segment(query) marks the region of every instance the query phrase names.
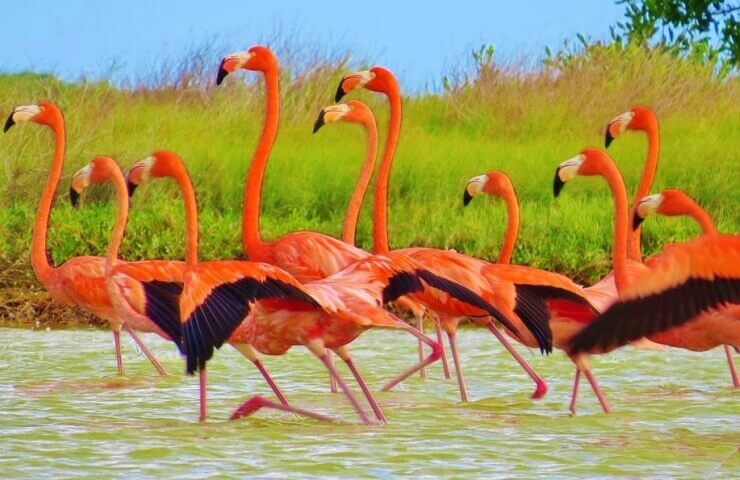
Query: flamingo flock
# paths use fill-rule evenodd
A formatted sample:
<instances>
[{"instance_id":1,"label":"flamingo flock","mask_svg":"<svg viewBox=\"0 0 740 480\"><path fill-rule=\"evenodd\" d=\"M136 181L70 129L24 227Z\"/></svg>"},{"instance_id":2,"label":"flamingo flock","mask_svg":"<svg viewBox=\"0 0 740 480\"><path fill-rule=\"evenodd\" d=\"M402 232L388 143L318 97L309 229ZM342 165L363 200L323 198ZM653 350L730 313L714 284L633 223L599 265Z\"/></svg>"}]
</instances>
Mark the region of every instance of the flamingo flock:
<instances>
[{"instance_id":1,"label":"flamingo flock","mask_svg":"<svg viewBox=\"0 0 740 480\"><path fill-rule=\"evenodd\" d=\"M361 88L383 94L391 105L388 129L375 184L373 213L372 252L355 246L355 230L360 209L371 180L379 151L378 128L371 108L355 99L322 108L313 127L314 133L335 122L358 123L367 132L367 143L363 165L345 217L341 239L313 231L293 232L268 242L263 240L259 228L263 178L280 123L279 63L269 47L257 46L225 56L218 67L217 86L241 69L260 74L266 87L263 128L249 164L243 202L242 245L248 260L198 261L198 208L194 189L182 158L166 149L151 153L125 173L114 159L99 155L72 177L69 196L74 205L89 186L111 182L116 192L117 214L105 257L75 257L56 268L49 263L46 241L50 211L63 168L66 138L63 113L51 102L16 107L10 113L3 131L26 121L47 126L54 134L55 148L47 182L40 199L33 231L31 262L37 278L56 302L77 306L108 322L113 332L118 374L124 373L119 332L127 331L161 376L168 374L136 332L152 332L173 343L185 360L185 372L199 375L199 419L207 419L207 364L222 345L228 342L255 366L272 391L277 401L258 395L249 397L231 414L233 419L248 416L265 407L328 422L336 418L293 405L267 370L260 355L283 355L296 346L306 347L326 368L332 391L342 392L362 423L386 423L385 413L348 349L351 343L369 328L391 328L409 333L418 344L419 360L379 389L388 390L440 360L446 378L451 378L444 338L446 334L462 402L469 399L456 332L460 321L467 318L491 332L535 384L532 399L545 397L549 386L509 341L550 354L554 348L564 351L576 366L570 410L575 415L581 375L585 377L606 414L612 409L590 366L590 358L630 343L640 348L676 347L700 352L723 345L734 389L740 387L733 351L740 349L740 236L718 232L710 216L688 194L676 189L648 196L657 170L659 154L658 120L650 108L637 107L609 121L606 132L606 147L626 130L644 131L648 138L647 162L631 205L619 168L604 150L589 148L556 166L554 196L578 176L602 176L611 190L614 211L613 270L597 284L586 288L557 273L511 263L521 221L515 187L504 172L492 171L469 180L462 195L464 207L483 194L503 198L507 210L506 233L495 263L454 251L423 247L391 249L388 234L388 189L395 150L400 142L402 111L401 90L393 73L382 66L347 74L340 80L334 102ZM119 248L125 235L130 200L138 186L157 177L175 180L183 197L186 223L185 261L150 260L127 262L119 259ZM661 253L643 260L640 245L640 224L652 214L691 217L700 226L703 235L682 244L666 245ZM345 363L362 395L357 395L335 366L332 352ZM428 317L435 327L435 337L424 334L424 319ZM405 311L415 318L411 325L393 312Z\"/></svg>"}]
</instances>

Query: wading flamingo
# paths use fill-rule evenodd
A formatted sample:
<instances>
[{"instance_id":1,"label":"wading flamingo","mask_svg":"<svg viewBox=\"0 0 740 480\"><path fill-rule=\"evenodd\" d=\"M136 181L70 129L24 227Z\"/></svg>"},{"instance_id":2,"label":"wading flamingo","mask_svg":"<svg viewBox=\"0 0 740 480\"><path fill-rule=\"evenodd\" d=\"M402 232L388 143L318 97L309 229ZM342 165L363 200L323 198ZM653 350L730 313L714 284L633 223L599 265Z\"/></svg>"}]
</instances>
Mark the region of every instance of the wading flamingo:
<instances>
[{"instance_id":1,"label":"wading flamingo","mask_svg":"<svg viewBox=\"0 0 740 480\"><path fill-rule=\"evenodd\" d=\"M115 292L111 298L119 298L119 309L126 313L126 318L137 319L144 311L149 316L159 318L158 323L176 324L180 335L176 342L183 352L184 350L180 311L181 294L187 270L198 268L207 270L211 264L216 269L223 269L233 265L238 272L250 271L246 262L206 262L202 268L198 262L198 216L195 192L186 169L180 158L174 152L162 150L155 152L150 156L132 166L127 175L127 184L129 195L133 193L140 184L152 178L171 178L177 183L182 195L185 209L186 231L185 263L177 262L184 266L178 286L170 285L166 288L153 289L140 287L136 268L137 264L158 262L137 262L133 264L119 263L117 259L118 249L122 240L127 208L121 209L109 250L109 256L112 267L108 274L109 288ZM233 345L236 349L252 362L283 405L288 406L289 402L266 370L256 351L248 345ZM205 369L200 372L200 383L201 421L207 417L206 385L207 381ZM106 179L114 181L111 167L103 171L104 175L99 181ZM259 272L259 265L252 270ZM150 304L153 308L150 314Z\"/></svg>"},{"instance_id":2,"label":"wading flamingo","mask_svg":"<svg viewBox=\"0 0 740 480\"><path fill-rule=\"evenodd\" d=\"M50 102L40 102L39 104L14 107L3 127L6 133L13 125L30 121L49 127L54 134L55 146L50 172L40 200L34 225L31 252L31 262L35 275L56 302L67 305L75 305L108 322L113 332L118 374L124 374L121 351L120 330L124 327L161 376L167 373L138 336L132 327L119 318L112 305L106 287L104 275L104 257L84 256L72 258L56 268L50 264L46 244L48 225L52 203L63 169L66 141L64 116L57 106ZM72 198L75 192L70 192Z\"/></svg>"},{"instance_id":3,"label":"wading flamingo","mask_svg":"<svg viewBox=\"0 0 740 480\"><path fill-rule=\"evenodd\" d=\"M716 346L723 344L740 345L740 322L727 319L707 319L702 315L692 321L701 311L740 301L740 283L737 279L740 249L737 236L707 237L689 244L670 246L638 277L631 276L626 267L629 224L629 218L626 189L620 173L613 161L602 150L587 148L576 157L560 164L555 175L555 192L559 192L566 182L578 175L601 175L608 181L614 200L615 214L613 264L620 300L570 340L569 350L580 366L589 364L585 353L602 353L639 338L661 332L689 321L694 324L703 324L694 334L706 333L705 337L713 337Z\"/></svg>"},{"instance_id":4,"label":"wading flamingo","mask_svg":"<svg viewBox=\"0 0 740 480\"><path fill-rule=\"evenodd\" d=\"M538 346L544 353L552 350L552 334L549 323L550 310L558 306L562 312L569 311L590 317L594 316L595 311L584 296L581 288L563 276L524 267L514 267L505 269L474 258L450 251L424 248L408 248L394 251L408 255L430 269L434 267L436 273L470 286L475 284L489 295L486 299L512 319L521 322L518 326L521 333L513 337L529 346ZM387 200L390 169L400 132L401 120L401 99L397 81L390 71L382 67L375 67L369 70L351 73L343 77L337 90L336 99L342 98L347 92L360 87L387 95L390 105L390 116L388 136L376 185L373 231L374 243L379 252L388 251L387 218ZM441 314L440 320L448 336L455 366L462 401L467 401L467 389L457 349L456 330L461 317L467 316L489 329L499 340L535 382L536 388L532 398L540 398L547 393L547 385L527 363L490 321L480 314L454 307L439 298L433 309ZM397 378L383 386L384 391L399 383Z\"/></svg>"},{"instance_id":5,"label":"wading flamingo","mask_svg":"<svg viewBox=\"0 0 740 480\"><path fill-rule=\"evenodd\" d=\"M249 168L244 195L242 225L242 241L244 249L251 260L274 264L288 271L300 281L305 283L326 277L363 258L370 256L368 252L330 236L316 232L304 231L289 233L269 243L263 242L259 230L259 224L262 182L268 159L277 133L279 121L279 106L278 63L273 53L265 46L254 46L244 52L239 52L228 55L221 62L216 81L219 85L228 74L240 69L260 72L264 75L266 90L266 102L263 129Z\"/></svg>"},{"instance_id":6,"label":"wading flamingo","mask_svg":"<svg viewBox=\"0 0 740 480\"><path fill-rule=\"evenodd\" d=\"M634 210L633 223L633 229L637 228L648 215L657 214L665 216L688 216L695 220L701 229L703 236L708 237L717 237L719 233L713 221L707 212L692 198L684 192L674 189L665 189L662 193L643 197L638 203ZM667 332L655 335L651 338L658 343L695 350L701 346L707 346L701 340L691 336L689 332L682 332L680 327ZM734 388L740 388L740 382L735 364L732 349L728 344L724 348ZM710 315L727 316L735 314L736 318L740 318L740 307L735 305L714 311ZM647 265L652 265L655 260L650 258Z\"/></svg>"}]
</instances>

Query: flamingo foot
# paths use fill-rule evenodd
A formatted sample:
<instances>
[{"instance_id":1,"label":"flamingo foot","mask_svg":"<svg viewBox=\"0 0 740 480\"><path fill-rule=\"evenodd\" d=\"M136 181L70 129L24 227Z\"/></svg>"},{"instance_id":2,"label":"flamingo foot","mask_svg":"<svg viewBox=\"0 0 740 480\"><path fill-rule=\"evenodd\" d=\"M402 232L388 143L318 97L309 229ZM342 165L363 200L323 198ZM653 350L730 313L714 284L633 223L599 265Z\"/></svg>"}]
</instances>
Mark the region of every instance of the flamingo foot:
<instances>
[{"instance_id":1,"label":"flamingo foot","mask_svg":"<svg viewBox=\"0 0 740 480\"><path fill-rule=\"evenodd\" d=\"M548 391L548 387L545 381L540 378L535 380L536 384L536 388L533 394L532 393L531 399L541 399L546 395Z\"/></svg>"},{"instance_id":2,"label":"flamingo foot","mask_svg":"<svg viewBox=\"0 0 740 480\"><path fill-rule=\"evenodd\" d=\"M335 419L324 415L299 408L276 403L259 396L254 396L246 401L232 413L229 420L235 420L249 416L261 409L266 408L278 410L310 418L321 421L333 423L338 423Z\"/></svg>"}]
</instances>

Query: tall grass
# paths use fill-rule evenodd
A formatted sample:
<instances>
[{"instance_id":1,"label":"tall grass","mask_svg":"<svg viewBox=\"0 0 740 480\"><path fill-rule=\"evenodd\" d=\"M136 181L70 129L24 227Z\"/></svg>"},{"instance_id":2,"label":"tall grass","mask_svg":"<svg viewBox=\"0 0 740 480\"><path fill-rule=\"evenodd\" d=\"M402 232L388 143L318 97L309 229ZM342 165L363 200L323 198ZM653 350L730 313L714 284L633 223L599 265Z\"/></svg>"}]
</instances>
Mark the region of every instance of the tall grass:
<instances>
[{"instance_id":1,"label":"tall grass","mask_svg":"<svg viewBox=\"0 0 740 480\"><path fill-rule=\"evenodd\" d=\"M452 76L443 91L420 93L404 99L403 131L392 175L390 198L390 233L392 246L423 245L452 248L485 258L495 258L502 237L505 211L500 203L479 198L463 211L460 196L469 177L497 168L510 174L519 194L523 225L513 261L559 271L588 284L609 269L613 209L606 186L601 181L580 179L568 185L558 201L552 200L552 175L557 164L587 146L602 145L605 121L637 104L651 105L660 117L662 139L661 163L654 191L670 185L687 190L707 208L723 231L738 232L740 105L740 81L735 76L719 81L710 68L657 51L626 48L619 50L597 45L571 58L547 61L534 68L486 60L464 75ZM74 211L66 202L69 176L96 154L109 154L127 166L160 148L175 150L185 159L197 189L201 214L202 258L240 257L240 214L246 168L261 127L264 95L261 78L249 73L233 75L218 89L212 83L221 53L214 43L122 89L107 82L65 83L50 75L0 75L0 112L9 112L13 106L51 98L66 112L68 147L65 170L53 216L49 247L55 263L80 254L102 254L106 245L114 212L107 187L85 193L85 207ZM364 134L354 125L331 125L312 136L311 127L319 108L331 103L339 79L346 70L357 67L344 52L292 55L284 44L280 132L266 174L261 228L268 239L300 228L337 234L364 151ZM36 202L45 179L52 151L51 134L44 128L21 124L0 139L0 261L3 265L26 263ZM138 190L123 252L125 259L183 257L183 212L175 187L159 181ZM647 145L642 135L626 133L610 149L631 191L638 181ZM644 226L646 250L654 253L663 243L687 239L698 231L688 220L652 219ZM376 113L382 133L386 130L387 106L384 99L367 91L351 95L367 102ZM370 247L370 208L365 209L357 238L363 247Z\"/></svg>"}]
</instances>

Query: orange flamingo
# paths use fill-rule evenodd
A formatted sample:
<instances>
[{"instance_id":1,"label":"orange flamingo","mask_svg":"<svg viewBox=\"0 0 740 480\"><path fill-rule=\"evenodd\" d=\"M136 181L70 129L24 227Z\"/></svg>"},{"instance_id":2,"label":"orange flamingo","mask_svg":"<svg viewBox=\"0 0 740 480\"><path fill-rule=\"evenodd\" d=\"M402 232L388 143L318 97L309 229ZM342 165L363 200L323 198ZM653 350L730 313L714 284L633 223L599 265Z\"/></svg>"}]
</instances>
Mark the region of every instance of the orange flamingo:
<instances>
[{"instance_id":1,"label":"orange flamingo","mask_svg":"<svg viewBox=\"0 0 740 480\"><path fill-rule=\"evenodd\" d=\"M555 191L559 192L564 183L578 175L601 175L608 181L614 199L615 216L613 261L616 284L621 299L570 340L569 353L577 358L579 365L588 362L583 353L602 353L644 336L653 339L653 335L667 331L676 333L670 328L685 325L682 336L686 345L714 344L740 345L740 324L736 309L735 315L706 315L705 311L740 301L740 282L738 278L740 245L738 236L709 236L687 244L670 246L648 266L644 266L644 273L635 279L626 269L628 242L629 220L626 191L621 175L614 163L605 152L589 147L576 157L560 164L555 176Z\"/></svg>"},{"instance_id":2,"label":"orange flamingo","mask_svg":"<svg viewBox=\"0 0 740 480\"><path fill-rule=\"evenodd\" d=\"M516 321L521 333L513 336L528 346L538 346L544 353L552 349L552 334L548 321L550 310L558 301L583 315L594 316L595 310L584 297L581 289L563 276L519 267L502 270L491 264L455 252L423 248L408 248L394 251L410 256L438 274L454 280L469 287L475 286L497 308L503 311L510 320ZM353 89L363 87L369 90L385 94L389 101L391 109L387 141L376 185L373 238L376 252L388 251L387 228L387 195L390 167L400 133L401 117L401 99L397 81L390 71L381 67L375 67L369 70L351 73L344 76L340 82L336 96L337 100ZM535 382L536 388L532 398L539 398L545 395L547 388L546 384L482 313L459 308L444 298L425 299L425 303L441 315L440 320L447 333L455 365L462 400L467 401L467 389L457 351L456 330L461 317L469 316L491 331ZM398 384L399 379L395 379L383 386L384 391Z\"/></svg>"},{"instance_id":3,"label":"orange flamingo","mask_svg":"<svg viewBox=\"0 0 740 480\"><path fill-rule=\"evenodd\" d=\"M633 222L633 229L637 228L648 215L655 214L666 216L689 216L695 220L701 229L703 236L714 237L720 234L708 213L692 198L684 192L674 189L665 189L662 193L644 197L638 202L634 211ZM652 340L663 344L681 347L687 336L681 334L678 328L668 332L654 336ZM740 388L740 383L731 347L725 344L724 348L734 388ZM737 305L712 312L711 315L725 316L733 314L740 315L740 310ZM652 265L657 257L648 260L648 265Z\"/></svg>"},{"instance_id":4,"label":"orange flamingo","mask_svg":"<svg viewBox=\"0 0 740 480\"><path fill-rule=\"evenodd\" d=\"M285 235L269 243L264 242L260 236L259 225L261 194L263 178L270 152L276 136L279 122L278 62L273 53L265 46L255 46L244 52L239 52L228 55L221 62L216 81L219 85L228 74L239 69L262 72L266 87L266 106L262 132L250 165L246 183L243 206L242 242L245 250L251 260L274 264L288 271L303 283L326 277L359 260L368 256L367 252L350 244L324 234L309 231L293 232Z\"/></svg>"},{"instance_id":5,"label":"orange flamingo","mask_svg":"<svg viewBox=\"0 0 740 480\"><path fill-rule=\"evenodd\" d=\"M64 116L55 104L49 102L41 102L37 105L16 106L10 114L4 126L5 133L15 124L31 121L49 127L54 134L55 146L51 169L40 200L34 225L31 252L31 263L36 276L56 302L67 305L76 305L100 318L106 320L113 331L118 374L124 374L121 351L120 332L122 328L127 331L161 376L168 374L132 328L120 318L113 307L106 288L104 273L104 258L93 256L83 256L72 258L59 267L52 266L47 255L46 241L51 207L63 168L66 142ZM74 200L75 192L71 190L70 195Z\"/></svg>"},{"instance_id":6,"label":"orange flamingo","mask_svg":"<svg viewBox=\"0 0 740 480\"><path fill-rule=\"evenodd\" d=\"M131 195L141 183L153 178L172 178L178 185L183 196L186 222L186 262L172 262L183 266L177 288L141 289L138 284L137 267L143 263L159 264L163 262L138 262L131 264L117 262L117 254L122 238L127 209L123 209L117 223L118 229L114 232L109 249L109 260L112 266L108 275L109 288L115 291L113 298L120 298L118 308L124 312L126 316L135 319L144 311L150 315L150 304L154 307L151 312L152 317L159 318L158 323L176 324L180 336L175 342L184 350L180 311L181 293L189 271L196 267L207 270L212 266L217 269L223 269L232 266L239 271L253 271L243 262L207 262L200 267L198 261L198 215L195 193L185 166L177 155L170 151L156 151L149 157L135 164L127 175L128 190ZM248 345L233 345L236 349L252 362L280 401L282 405L289 406L288 400L266 370L256 351ZM206 374L203 369L200 380L201 420L207 417ZM111 168L103 171L105 175L100 182L113 176ZM259 272L259 266L252 269Z\"/></svg>"}]
</instances>

